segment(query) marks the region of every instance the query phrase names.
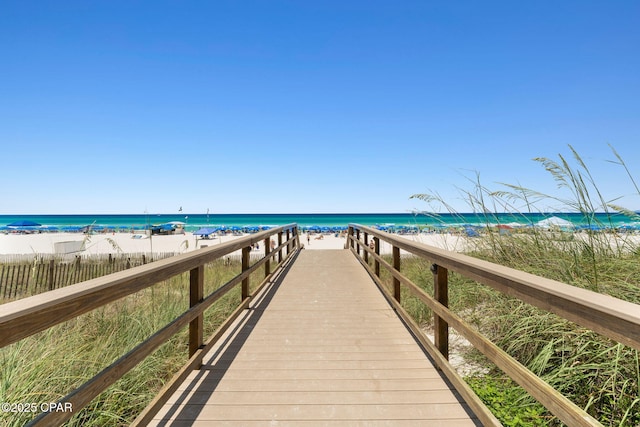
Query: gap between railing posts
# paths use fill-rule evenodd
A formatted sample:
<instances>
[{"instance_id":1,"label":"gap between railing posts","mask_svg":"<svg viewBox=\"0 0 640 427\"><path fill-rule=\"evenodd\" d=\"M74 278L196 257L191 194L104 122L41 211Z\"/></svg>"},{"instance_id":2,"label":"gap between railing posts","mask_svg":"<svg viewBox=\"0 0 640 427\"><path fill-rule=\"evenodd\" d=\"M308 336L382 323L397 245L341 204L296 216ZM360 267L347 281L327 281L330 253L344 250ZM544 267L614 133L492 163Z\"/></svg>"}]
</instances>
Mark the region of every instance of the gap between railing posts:
<instances>
[{"instance_id":1,"label":"gap between railing posts","mask_svg":"<svg viewBox=\"0 0 640 427\"><path fill-rule=\"evenodd\" d=\"M448 270L445 268L432 263L431 270L434 276L434 297L439 303L448 308ZM448 360L449 358L449 334L448 323L442 318L434 312L434 344L443 356Z\"/></svg>"},{"instance_id":2,"label":"gap between railing posts","mask_svg":"<svg viewBox=\"0 0 640 427\"><path fill-rule=\"evenodd\" d=\"M392 248L393 268L400 274L401 263L400 254L400 248L393 246ZM393 293L395 300L399 303L401 303L401 291L400 280L394 275L392 280L393 284Z\"/></svg>"},{"instance_id":3,"label":"gap between railing posts","mask_svg":"<svg viewBox=\"0 0 640 427\"><path fill-rule=\"evenodd\" d=\"M378 257L379 259L380 251L380 240L378 237L374 237L374 249L375 253L374 270L375 274L379 279L380 277L380 263Z\"/></svg>"},{"instance_id":4,"label":"gap between railing posts","mask_svg":"<svg viewBox=\"0 0 640 427\"><path fill-rule=\"evenodd\" d=\"M271 239L272 238L268 237L264 239L265 255L266 260L265 265L265 277L267 277L270 273L270 263L271 259L270 255L271 247Z\"/></svg>"},{"instance_id":5,"label":"gap between railing posts","mask_svg":"<svg viewBox=\"0 0 640 427\"><path fill-rule=\"evenodd\" d=\"M243 273L249 269L250 265L250 257L251 247L247 246L242 248L242 271ZM242 280L241 291L241 299L244 301L249 295L250 280L249 275Z\"/></svg>"},{"instance_id":6,"label":"gap between railing posts","mask_svg":"<svg viewBox=\"0 0 640 427\"><path fill-rule=\"evenodd\" d=\"M369 234L365 232L364 235L364 245L367 247L369 247ZM369 252L365 250L363 255L365 263L369 264L368 263L369 257Z\"/></svg>"},{"instance_id":7,"label":"gap between railing posts","mask_svg":"<svg viewBox=\"0 0 640 427\"><path fill-rule=\"evenodd\" d=\"M200 265L190 271L190 306L191 308L204 300L204 266ZM204 313L200 313L195 319L190 322L189 327L189 357L191 357L203 346L204 340L203 332L204 328Z\"/></svg>"}]
</instances>

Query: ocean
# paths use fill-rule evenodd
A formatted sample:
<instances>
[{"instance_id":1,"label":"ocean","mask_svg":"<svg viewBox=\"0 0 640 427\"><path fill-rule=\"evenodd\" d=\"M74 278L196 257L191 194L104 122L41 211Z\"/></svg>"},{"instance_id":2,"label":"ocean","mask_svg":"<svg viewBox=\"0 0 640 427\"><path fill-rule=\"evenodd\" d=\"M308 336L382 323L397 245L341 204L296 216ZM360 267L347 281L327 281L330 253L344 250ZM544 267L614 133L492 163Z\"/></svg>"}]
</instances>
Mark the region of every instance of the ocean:
<instances>
[{"instance_id":1,"label":"ocean","mask_svg":"<svg viewBox=\"0 0 640 427\"><path fill-rule=\"evenodd\" d=\"M579 213L532 213L522 214L504 213L490 214L464 213L460 214L404 213L378 213L258 214L119 214L115 215L97 214L69 215L0 215L0 228L20 220L28 220L53 228L62 229L72 227L83 227L88 225L131 229L163 224L173 221L185 222L186 231L194 231L202 227L235 226L241 227L250 226L275 226L296 223L301 227L324 226L330 227L345 226L352 222L368 226L383 225L430 227L446 227L467 225L506 224L517 223L523 225L534 224L542 220L555 216L571 222L576 226L591 226L612 227L630 226L636 228L640 227L640 221L621 214L596 213L590 219Z\"/></svg>"}]
</instances>

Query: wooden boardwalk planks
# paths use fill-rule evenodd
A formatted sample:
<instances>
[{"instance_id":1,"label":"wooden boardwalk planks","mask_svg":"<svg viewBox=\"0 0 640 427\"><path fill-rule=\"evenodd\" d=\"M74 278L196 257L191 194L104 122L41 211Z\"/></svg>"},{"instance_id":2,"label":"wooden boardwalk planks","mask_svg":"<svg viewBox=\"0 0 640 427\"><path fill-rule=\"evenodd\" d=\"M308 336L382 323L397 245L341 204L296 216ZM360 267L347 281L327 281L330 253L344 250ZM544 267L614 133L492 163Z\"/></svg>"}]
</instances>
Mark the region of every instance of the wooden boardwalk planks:
<instances>
[{"instance_id":1,"label":"wooden boardwalk planks","mask_svg":"<svg viewBox=\"0 0 640 427\"><path fill-rule=\"evenodd\" d=\"M220 346L211 353L201 370L193 372L155 418L151 425L290 426L334 425L401 426L437 425L442 426L473 426L479 423L425 355L358 262L348 251L315 251L303 251L282 281L276 283L261 296Z\"/></svg>"}]
</instances>

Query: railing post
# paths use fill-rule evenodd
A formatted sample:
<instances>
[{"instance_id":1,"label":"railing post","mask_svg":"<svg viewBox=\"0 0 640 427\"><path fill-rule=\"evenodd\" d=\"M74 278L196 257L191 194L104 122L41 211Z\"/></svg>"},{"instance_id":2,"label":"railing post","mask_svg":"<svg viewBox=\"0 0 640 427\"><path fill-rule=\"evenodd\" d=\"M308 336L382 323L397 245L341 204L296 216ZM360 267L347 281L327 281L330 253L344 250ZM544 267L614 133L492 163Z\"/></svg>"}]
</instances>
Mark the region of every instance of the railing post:
<instances>
[{"instance_id":1,"label":"railing post","mask_svg":"<svg viewBox=\"0 0 640 427\"><path fill-rule=\"evenodd\" d=\"M393 246L392 250L393 260L393 266L396 271L400 272L401 263L400 260L400 248ZM394 275L393 280L393 287L394 297L396 301L401 302L401 293L400 282Z\"/></svg>"},{"instance_id":2,"label":"railing post","mask_svg":"<svg viewBox=\"0 0 640 427\"><path fill-rule=\"evenodd\" d=\"M378 237L374 237L375 252L378 257L380 254L380 240ZM380 264L377 258L376 258L374 262L374 268L375 274L379 279L380 275Z\"/></svg>"},{"instance_id":3,"label":"railing post","mask_svg":"<svg viewBox=\"0 0 640 427\"><path fill-rule=\"evenodd\" d=\"M288 229L286 230L286 234L287 246L286 244L287 252L286 254L288 257L291 252L291 244L289 240L290 240L290 229Z\"/></svg>"},{"instance_id":4,"label":"railing post","mask_svg":"<svg viewBox=\"0 0 640 427\"><path fill-rule=\"evenodd\" d=\"M281 263L283 259L282 250L283 249L279 247L282 245L282 241L283 233L281 230L278 234L278 248L279 246L278 255L278 263Z\"/></svg>"},{"instance_id":5,"label":"railing post","mask_svg":"<svg viewBox=\"0 0 640 427\"><path fill-rule=\"evenodd\" d=\"M369 237L368 233L365 232L364 235L364 246L363 251L364 251L363 255L365 263L369 264L368 263L368 259L369 259L368 255L369 255L367 250L369 243Z\"/></svg>"},{"instance_id":6,"label":"railing post","mask_svg":"<svg viewBox=\"0 0 640 427\"><path fill-rule=\"evenodd\" d=\"M242 248L242 272L243 272L249 269L250 260L250 256L251 246L246 247ZM242 282L241 298L243 302L249 295L249 277L246 277Z\"/></svg>"},{"instance_id":7,"label":"railing post","mask_svg":"<svg viewBox=\"0 0 640 427\"><path fill-rule=\"evenodd\" d=\"M354 247L354 243L352 239L352 238L354 234L354 230L352 226L349 226L348 228L347 243L347 249L352 248Z\"/></svg>"},{"instance_id":8,"label":"railing post","mask_svg":"<svg viewBox=\"0 0 640 427\"><path fill-rule=\"evenodd\" d=\"M272 238L268 237L264 239L265 251L265 256L266 260L265 265L265 277L267 277L270 273L270 255L271 249L270 247L271 243L271 239Z\"/></svg>"},{"instance_id":9,"label":"railing post","mask_svg":"<svg viewBox=\"0 0 640 427\"><path fill-rule=\"evenodd\" d=\"M190 271L190 307L194 306L203 300L204 296L204 266L200 265ZM189 357L193 356L198 349L203 345L203 313L189 323Z\"/></svg>"},{"instance_id":10,"label":"railing post","mask_svg":"<svg viewBox=\"0 0 640 427\"><path fill-rule=\"evenodd\" d=\"M444 267L433 264L430 268L434 275L434 298L445 307L448 307L448 270ZM434 314L434 343L443 356L447 359L449 354L448 324L445 320Z\"/></svg>"},{"instance_id":11,"label":"railing post","mask_svg":"<svg viewBox=\"0 0 640 427\"><path fill-rule=\"evenodd\" d=\"M296 248L299 249L300 249L301 245L300 242L300 232L297 226L297 224L294 228L294 230L296 238L295 242L296 244Z\"/></svg>"}]
</instances>

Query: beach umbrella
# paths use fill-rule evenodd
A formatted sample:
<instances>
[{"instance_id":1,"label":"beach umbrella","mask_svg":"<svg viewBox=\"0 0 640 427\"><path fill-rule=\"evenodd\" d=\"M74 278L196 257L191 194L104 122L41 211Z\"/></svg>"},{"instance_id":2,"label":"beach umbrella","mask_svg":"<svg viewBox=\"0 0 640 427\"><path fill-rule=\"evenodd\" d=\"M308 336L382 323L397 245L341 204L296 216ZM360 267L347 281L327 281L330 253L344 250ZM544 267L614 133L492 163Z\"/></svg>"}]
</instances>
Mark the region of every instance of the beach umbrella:
<instances>
[{"instance_id":1,"label":"beach umbrella","mask_svg":"<svg viewBox=\"0 0 640 427\"><path fill-rule=\"evenodd\" d=\"M523 227L523 224L516 222L509 222L511 223L503 224L509 226L513 228L516 228Z\"/></svg>"},{"instance_id":2,"label":"beach umbrella","mask_svg":"<svg viewBox=\"0 0 640 427\"><path fill-rule=\"evenodd\" d=\"M480 235L476 229L475 227L468 226L463 229L468 237L477 237Z\"/></svg>"},{"instance_id":3,"label":"beach umbrella","mask_svg":"<svg viewBox=\"0 0 640 427\"><path fill-rule=\"evenodd\" d=\"M205 228L202 228L192 233L195 235L208 235L212 234L216 232L216 229L210 228Z\"/></svg>"},{"instance_id":4,"label":"beach umbrella","mask_svg":"<svg viewBox=\"0 0 640 427\"><path fill-rule=\"evenodd\" d=\"M625 224L622 225L617 228L620 230L624 230L628 231L633 230L638 230L638 227L633 225Z\"/></svg>"},{"instance_id":5,"label":"beach umbrella","mask_svg":"<svg viewBox=\"0 0 640 427\"><path fill-rule=\"evenodd\" d=\"M540 221L536 223L536 226L541 227L547 228L552 227L563 227L570 228L574 227L574 224L567 220L554 216Z\"/></svg>"},{"instance_id":6,"label":"beach umbrella","mask_svg":"<svg viewBox=\"0 0 640 427\"><path fill-rule=\"evenodd\" d=\"M33 221L25 220L21 220L9 224L6 226L11 227L38 227L42 225Z\"/></svg>"}]
</instances>

